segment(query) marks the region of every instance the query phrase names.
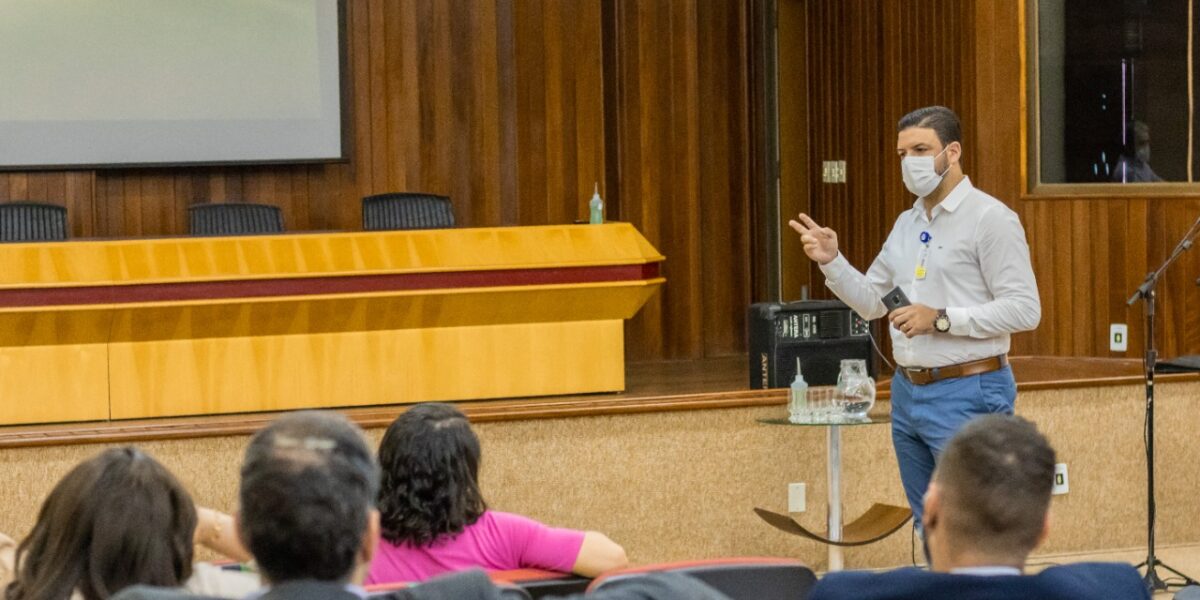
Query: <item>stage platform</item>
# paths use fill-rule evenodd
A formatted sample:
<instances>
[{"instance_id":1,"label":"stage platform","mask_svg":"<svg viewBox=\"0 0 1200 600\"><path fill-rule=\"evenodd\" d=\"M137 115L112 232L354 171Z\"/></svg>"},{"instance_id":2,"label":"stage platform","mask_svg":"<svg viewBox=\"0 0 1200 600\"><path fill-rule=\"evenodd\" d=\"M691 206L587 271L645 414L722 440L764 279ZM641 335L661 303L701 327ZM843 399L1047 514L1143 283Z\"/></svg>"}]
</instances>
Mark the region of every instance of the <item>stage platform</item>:
<instances>
[{"instance_id":1,"label":"stage platform","mask_svg":"<svg viewBox=\"0 0 1200 600\"><path fill-rule=\"evenodd\" d=\"M694 361L632 363L627 366L627 391L619 393L523 398L457 403L474 423L657 412L759 407L785 404L787 389L749 389L745 355ZM248 434L262 427L279 413L265 412L248 414L0 427L0 448L106 443L128 443L152 440L184 439ZM1015 357L1011 360L1020 392L1136 384L1142 380L1141 360L1129 359L1045 357ZM407 405L400 404L340 410L364 428L386 427ZM1156 382L1200 381L1198 374L1157 374ZM887 411L888 380L879 381L878 410Z\"/></svg>"}]
</instances>

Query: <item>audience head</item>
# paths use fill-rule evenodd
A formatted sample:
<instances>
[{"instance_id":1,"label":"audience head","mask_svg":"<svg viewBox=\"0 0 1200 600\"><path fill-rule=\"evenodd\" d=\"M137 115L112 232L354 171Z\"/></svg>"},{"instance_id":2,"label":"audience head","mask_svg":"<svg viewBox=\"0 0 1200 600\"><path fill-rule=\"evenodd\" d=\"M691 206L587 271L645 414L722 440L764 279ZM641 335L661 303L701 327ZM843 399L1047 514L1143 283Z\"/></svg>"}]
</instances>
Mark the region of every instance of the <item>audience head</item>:
<instances>
[{"instance_id":1,"label":"audience head","mask_svg":"<svg viewBox=\"0 0 1200 600\"><path fill-rule=\"evenodd\" d=\"M417 404L397 418L387 430L379 449L382 478L379 502L383 538L392 543L419 546L427 545L442 536L456 534L477 521L487 508L478 485L478 473L481 460L480 445L465 416L452 405L438 403Z\"/></svg>"},{"instance_id":2,"label":"audience head","mask_svg":"<svg viewBox=\"0 0 1200 600\"><path fill-rule=\"evenodd\" d=\"M32 531L17 549L14 579L6 591L8 600L68 600L76 591L87 600L103 600L132 585L139 584L174 587L182 585L191 574L196 512L191 498L169 471L153 458L133 447L109 449L75 467L54 487L42 506Z\"/></svg>"},{"instance_id":3,"label":"audience head","mask_svg":"<svg viewBox=\"0 0 1200 600\"><path fill-rule=\"evenodd\" d=\"M924 526L934 570L947 571L957 567L986 565L1022 567L1029 553L1045 539L1056 457L1054 450L1031 422L1016 416L988 415L971 421L951 439L940 458L925 498Z\"/></svg>"},{"instance_id":4,"label":"audience head","mask_svg":"<svg viewBox=\"0 0 1200 600\"><path fill-rule=\"evenodd\" d=\"M378 514L373 507L378 488L379 471L361 430L337 413L302 410L277 419L251 439L241 471L238 523L239 534L266 578L275 584L302 579L341 582L356 581L372 558L378 537Z\"/></svg>"}]
</instances>

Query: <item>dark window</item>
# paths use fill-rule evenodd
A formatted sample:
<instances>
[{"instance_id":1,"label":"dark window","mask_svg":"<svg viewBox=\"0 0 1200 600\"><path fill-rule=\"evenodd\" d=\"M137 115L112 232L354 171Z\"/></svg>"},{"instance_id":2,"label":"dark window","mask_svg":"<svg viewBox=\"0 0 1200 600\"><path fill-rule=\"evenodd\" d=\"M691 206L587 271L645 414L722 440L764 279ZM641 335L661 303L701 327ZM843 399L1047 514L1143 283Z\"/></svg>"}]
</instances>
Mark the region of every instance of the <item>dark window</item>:
<instances>
[{"instance_id":1,"label":"dark window","mask_svg":"<svg viewBox=\"0 0 1200 600\"><path fill-rule=\"evenodd\" d=\"M1109 183L1188 182L1200 175L1200 165L1194 152L1195 124L1189 116L1189 4L1197 0L1037 0L1038 99L1040 139L1038 174L1042 183Z\"/></svg>"}]
</instances>

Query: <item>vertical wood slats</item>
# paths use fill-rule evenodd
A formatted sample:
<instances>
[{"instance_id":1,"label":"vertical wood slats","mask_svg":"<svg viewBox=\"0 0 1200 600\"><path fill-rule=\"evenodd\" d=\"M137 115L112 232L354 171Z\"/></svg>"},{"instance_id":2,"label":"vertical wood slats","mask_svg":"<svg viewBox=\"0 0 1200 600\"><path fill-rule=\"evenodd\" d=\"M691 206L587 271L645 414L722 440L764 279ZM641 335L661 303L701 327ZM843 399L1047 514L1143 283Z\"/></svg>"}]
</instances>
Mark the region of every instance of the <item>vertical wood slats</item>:
<instances>
[{"instance_id":1,"label":"vertical wood slats","mask_svg":"<svg viewBox=\"0 0 1200 600\"><path fill-rule=\"evenodd\" d=\"M346 0L352 155L344 164L144 169L0 174L0 200L39 199L67 205L72 237L130 237L184 234L187 229L186 207L195 202L253 201L280 205L288 230L355 230L361 228L360 198L388 191L419 191L451 196L461 226L529 225L570 222L585 216L595 182L612 202L607 217L634 222L669 256L667 292L630 326L629 356L634 359L685 358L734 353L744 349L744 310L749 301L749 159L746 6L738 0L674 0L667 2L609 0Z\"/></svg>"}]
</instances>

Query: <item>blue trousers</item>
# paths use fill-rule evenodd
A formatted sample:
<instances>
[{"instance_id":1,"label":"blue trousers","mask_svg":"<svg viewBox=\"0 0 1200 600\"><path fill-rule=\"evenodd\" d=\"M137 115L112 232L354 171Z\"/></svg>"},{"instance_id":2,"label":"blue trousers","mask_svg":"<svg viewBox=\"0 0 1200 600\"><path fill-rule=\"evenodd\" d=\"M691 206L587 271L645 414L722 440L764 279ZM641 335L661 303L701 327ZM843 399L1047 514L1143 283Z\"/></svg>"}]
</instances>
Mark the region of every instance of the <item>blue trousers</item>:
<instances>
[{"instance_id":1,"label":"blue trousers","mask_svg":"<svg viewBox=\"0 0 1200 600\"><path fill-rule=\"evenodd\" d=\"M1010 367L1006 366L1000 370L982 374L939 381L926 385L916 385L899 372L892 378L891 387L892 435L902 482L917 526L922 525L923 497L927 489L937 460L949 440L962 426L975 417L992 413L1013 414L1016 395L1016 386Z\"/></svg>"}]
</instances>

